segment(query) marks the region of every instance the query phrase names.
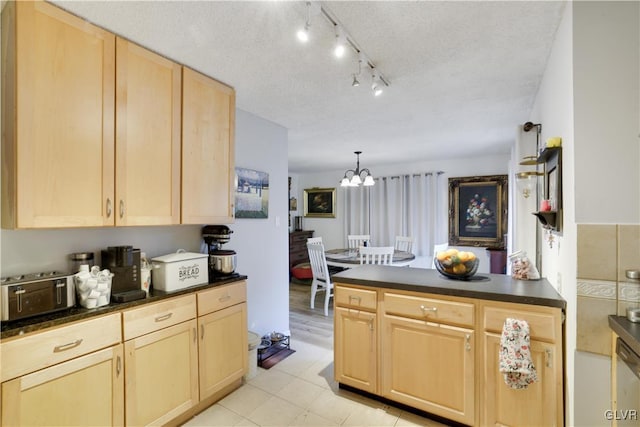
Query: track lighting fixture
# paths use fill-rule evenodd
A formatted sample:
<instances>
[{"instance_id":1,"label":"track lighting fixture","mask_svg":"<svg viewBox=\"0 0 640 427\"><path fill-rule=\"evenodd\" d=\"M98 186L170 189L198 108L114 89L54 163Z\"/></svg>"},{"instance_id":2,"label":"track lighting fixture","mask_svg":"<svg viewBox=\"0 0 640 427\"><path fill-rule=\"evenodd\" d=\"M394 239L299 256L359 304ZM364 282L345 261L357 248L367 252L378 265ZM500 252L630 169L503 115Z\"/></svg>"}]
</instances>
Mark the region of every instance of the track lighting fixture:
<instances>
[{"instance_id":1,"label":"track lighting fixture","mask_svg":"<svg viewBox=\"0 0 640 427\"><path fill-rule=\"evenodd\" d=\"M375 69L373 69L372 72L372 86L371 86L374 96L380 96L383 92L383 88L381 80L379 75Z\"/></svg>"},{"instance_id":2,"label":"track lighting fixture","mask_svg":"<svg viewBox=\"0 0 640 427\"><path fill-rule=\"evenodd\" d=\"M339 25L335 25L336 33L336 40L335 44L334 53L337 58L342 58L346 51L346 38L342 29Z\"/></svg>"},{"instance_id":3,"label":"track lighting fixture","mask_svg":"<svg viewBox=\"0 0 640 427\"><path fill-rule=\"evenodd\" d=\"M382 92L385 86L390 87L389 80L383 76L381 72L377 70L375 64L368 60L356 41L350 36L348 32L331 11L327 7L327 6L316 1L307 1L307 18L304 27L298 31L297 35L300 41L304 42L308 41L310 36L309 31L311 24L311 17L317 14L322 14L329 23L334 26L335 36L334 54L339 58L344 56L348 46L359 55L358 73L352 75L352 80L351 85L355 87L360 85L359 78L361 74L362 65L368 66L372 72L372 90L375 96L379 96Z\"/></svg>"},{"instance_id":4,"label":"track lighting fixture","mask_svg":"<svg viewBox=\"0 0 640 427\"><path fill-rule=\"evenodd\" d=\"M300 42L306 43L309 39L309 32L311 25L311 17L317 15L321 12L320 5L317 3L311 2L307 2L306 20L304 27L297 31L297 37Z\"/></svg>"}]
</instances>

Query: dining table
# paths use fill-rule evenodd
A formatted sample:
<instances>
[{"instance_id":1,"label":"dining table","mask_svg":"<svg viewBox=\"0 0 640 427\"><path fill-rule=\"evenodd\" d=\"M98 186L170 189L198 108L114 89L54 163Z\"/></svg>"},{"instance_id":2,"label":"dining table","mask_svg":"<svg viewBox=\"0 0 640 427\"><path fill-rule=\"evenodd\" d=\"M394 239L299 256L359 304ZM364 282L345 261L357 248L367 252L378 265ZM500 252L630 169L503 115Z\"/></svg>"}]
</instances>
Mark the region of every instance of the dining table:
<instances>
[{"instance_id":1,"label":"dining table","mask_svg":"<svg viewBox=\"0 0 640 427\"><path fill-rule=\"evenodd\" d=\"M360 265L360 254L358 249L340 248L338 249L330 249L325 251L325 256L328 267L329 266L345 268L352 268ZM395 250L393 256L391 264L393 266L408 266L415 261L415 255L410 252Z\"/></svg>"}]
</instances>

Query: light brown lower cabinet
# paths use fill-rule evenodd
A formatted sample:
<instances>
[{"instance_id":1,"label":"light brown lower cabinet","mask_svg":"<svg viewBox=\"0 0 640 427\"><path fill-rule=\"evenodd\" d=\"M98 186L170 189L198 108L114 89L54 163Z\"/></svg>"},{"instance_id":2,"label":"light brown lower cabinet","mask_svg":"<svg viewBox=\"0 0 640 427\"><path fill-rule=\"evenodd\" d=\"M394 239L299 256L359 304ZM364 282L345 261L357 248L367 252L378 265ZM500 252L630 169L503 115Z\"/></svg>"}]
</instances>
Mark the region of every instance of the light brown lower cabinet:
<instances>
[{"instance_id":1,"label":"light brown lower cabinet","mask_svg":"<svg viewBox=\"0 0 640 427\"><path fill-rule=\"evenodd\" d=\"M338 382L466 425L495 426L562 426L564 422L563 389L562 312L559 308L492 301L352 285L335 284L335 305L334 356L335 378ZM528 321L530 328L532 360L538 371L538 381L524 390L514 390L507 386L499 369L500 338L505 319L510 317Z\"/></svg>"},{"instance_id":2,"label":"light brown lower cabinet","mask_svg":"<svg viewBox=\"0 0 640 427\"><path fill-rule=\"evenodd\" d=\"M196 328L196 320L192 319L125 342L125 365L126 387L125 393L126 407L126 424L130 426L153 425L162 425L173 419L198 403L198 370Z\"/></svg>"},{"instance_id":3,"label":"light brown lower cabinet","mask_svg":"<svg viewBox=\"0 0 640 427\"><path fill-rule=\"evenodd\" d=\"M89 424L107 426L119 426L124 424L124 399L123 345L119 344L7 381L2 383L2 426L85 426Z\"/></svg>"}]
</instances>

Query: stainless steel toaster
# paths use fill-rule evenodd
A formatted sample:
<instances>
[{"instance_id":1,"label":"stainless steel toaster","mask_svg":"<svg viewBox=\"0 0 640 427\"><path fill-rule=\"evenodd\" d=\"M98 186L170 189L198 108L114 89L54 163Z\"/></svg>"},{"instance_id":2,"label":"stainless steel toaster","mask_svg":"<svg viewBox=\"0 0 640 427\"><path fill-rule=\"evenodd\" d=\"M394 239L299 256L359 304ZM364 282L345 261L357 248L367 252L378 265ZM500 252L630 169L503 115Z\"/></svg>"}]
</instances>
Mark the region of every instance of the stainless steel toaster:
<instances>
[{"instance_id":1,"label":"stainless steel toaster","mask_svg":"<svg viewBox=\"0 0 640 427\"><path fill-rule=\"evenodd\" d=\"M72 275L53 271L55 272L36 273L21 275L17 275L0 279L0 295L1 299L0 310L0 321L10 321L45 314L66 309L75 305L75 288Z\"/></svg>"}]
</instances>

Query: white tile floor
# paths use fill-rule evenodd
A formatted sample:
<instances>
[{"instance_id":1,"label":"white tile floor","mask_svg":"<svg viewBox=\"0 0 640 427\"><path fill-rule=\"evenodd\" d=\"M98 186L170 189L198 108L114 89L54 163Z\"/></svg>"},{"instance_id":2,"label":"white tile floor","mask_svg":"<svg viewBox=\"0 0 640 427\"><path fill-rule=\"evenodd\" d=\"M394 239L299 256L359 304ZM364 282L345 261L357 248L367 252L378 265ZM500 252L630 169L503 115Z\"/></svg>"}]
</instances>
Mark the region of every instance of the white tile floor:
<instances>
[{"instance_id":1,"label":"white tile floor","mask_svg":"<svg viewBox=\"0 0 640 427\"><path fill-rule=\"evenodd\" d=\"M291 346L296 352L268 370L259 368L256 376L245 383L235 391L187 422L184 426L384 426L444 426L439 423L345 390L339 389L333 378L333 351L304 342L298 341L291 337Z\"/></svg>"}]
</instances>

